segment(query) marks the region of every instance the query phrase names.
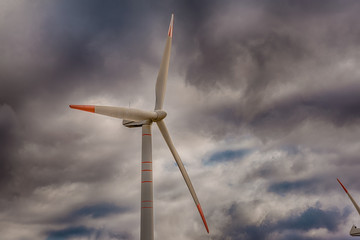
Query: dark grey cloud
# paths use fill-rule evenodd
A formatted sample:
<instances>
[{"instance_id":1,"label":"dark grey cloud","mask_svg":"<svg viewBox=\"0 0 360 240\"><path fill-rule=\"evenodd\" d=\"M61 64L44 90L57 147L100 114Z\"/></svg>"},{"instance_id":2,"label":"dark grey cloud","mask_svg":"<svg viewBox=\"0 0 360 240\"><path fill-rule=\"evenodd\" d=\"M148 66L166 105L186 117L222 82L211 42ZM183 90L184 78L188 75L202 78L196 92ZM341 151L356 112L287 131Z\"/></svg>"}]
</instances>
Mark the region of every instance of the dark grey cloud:
<instances>
[{"instance_id":1,"label":"dark grey cloud","mask_svg":"<svg viewBox=\"0 0 360 240\"><path fill-rule=\"evenodd\" d=\"M265 110L258 114L252 119L250 124L255 128L259 128L264 127L264 125L276 126L277 124L282 127L283 131L289 131L305 120L315 120L328 121L338 127L347 126L358 123L360 115L359 94L358 95L360 88L357 86L353 86L341 89L336 89L311 95L312 96L294 96L290 99L285 99L280 103L273 106Z\"/></svg>"},{"instance_id":2,"label":"dark grey cloud","mask_svg":"<svg viewBox=\"0 0 360 240\"><path fill-rule=\"evenodd\" d=\"M206 92L212 89L230 88L239 92L239 97L231 103L227 102L204 112L210 123L200 125L216 135L229 132L229 128L224 126L221 130L213 127L225 122L242 131L239 126L248 123L254 132L263 137L270 136L277 137L281 131L280 137L294 130L306 120L318 119L330 122L339 127L349 124L356 124L358 120L358 105L359 87L357 83L358 74L351 70L344 72L337 67L352 58L356 63L359 59L355 54L359 41L358 37L360 30L354 23L358 17L355 9L359 9L359 4L353 1L346 2L329 1L326 7L318 3L293 1L241 1L243 2L208 6L203 9L207 14L199 14L196 25L197 31L190 29L185 35L197 44L184 45L180 54L193 56L184 68L187 82ZM294 93L279 97L285 90L281 90L293 86L298 90ZM230 18L225 25L220 25L226 17ZM275 102L271 99L279 94ZM214 13L213 8L217 8L218 14Z\"/></svg>"},{"instance_id":3,"label":"dark grey cloud","mask_svg":"<svg viewBox=\"0 0 360 240\"><path fill-rule=\"evenodd\" d=\"M191 38L196 38L198 42L198 57L189 63L190 68L186 79L191 83L203 86L207 84L211 86L220 78L223 85L241 86L242 82L246 81L248 94L253 94L279 81L293 81L292 77L285 80L281 75L287 74L298 69L299 65L305 64L314 60L321 61L336 61L346 56L347 52L335 59L324 59L324 51L335 51L340 49L356 47L359 28L355 26L353 20L358 17L353 10L359 8L359 4L353 1L348 1L346 5L338 1L329 1L326 6L308 1L303 2L297 1L243 1L239 3L232 2L227 5L219 5L205 6L199 14L193 13L197 18L196 27L198 34L193 30L185 35ZM217 7L221 11L232 7L236 9L231 16L233 21L227 26L221 26L225 29L233 29L221 37L215 35L219 29L216 29L216 19L212 20L215 14L212 10ZM251 71L245 70L250 74L240 73L242 77L237 77L236 71L242 70L238 60L246 60L247 57L250 62ZM258 14L255 19L247 19L242 17L249 9ZM241 18L249 27L243 30L242 25L235 27ZM344 47L344 42L351 44ZM243 9L235 8L240 5ZM309 27L308 23L314 24ZM325 45L322 47L317 43ZM205 10L207 14L202 14ZM334 45L338 48L333 49ZM341 16L347 13L345 17Z\"/></svg>"},{"instance_id":4,"label":"dark grey cloud","mask_svg":"<svg viewBox=\"0 0 360 240\"><path fill-rule=\"evenodd\" d=\"M9 179L13 174L12 167L13 169L13 158L16 158L16 155L14 145L19 144L19 134L17 121L16 116L12 109L7 105L0 105L0 185L2 189L6 188Z\"/></svg>"},{"instance_id":5,"label":"dark grey cloud","mask_svg":"<svg viewBox=\"0 0 360 240\"><path fill-rule=\"evenodd\" d=\"M264 106L261 104L251 104L247 105L243 103L235 102L228 103L224 105L213 107L204 111L205 116L209 120L208 124L204 124L199 120L199 127L207 128L211 132L219 133L221 136L223 131L227 133L232 129L234 134L242 131L244 127L248 128L255 134L264 139L276 138L280 138L298 130L299 126L307 121L328 123L337 128L354 128L359 123L360 115L359 95L360 89L358 84L352 84L351 86L337 87L335 89L323 90L312 93L304 93L297 94L269 103ZM218 125L222 128L220 131L210 126Z\"/></svg>"},{"instance_id":6,"label":"dark grey cloud","mask_svg":"<svg viewBox=\"0 0 360 240\"><path fill-rule=\"evenodd\" d=\"M24 2L19 10L8 9L9 26L16 30L4 32L0 41L6 57L2 57L1 72L1 88L0 101L15 107L25 103L20 99L27 98L41 98L50 95L54 101L59 102L74 91L86 89L87 95L105 91L109 92L110 87L105 88L101 87L105 82L107 86L114 85L127 85L130 79L134 85L140 82L139 68L144 64L153 64L154 57L148 45L143 43L141 39L151 38L150 28L154 22L145 20L154 17L147 10L149 3L136 4L128 1L124 2L112 1L105 3L94 1L80 1L76 3L68 1L48 3L40 1L36 4L29 4ZM113 56L117 58L111 64L108 59ZM28 27L32 32L20 31ZM24 10L26 14L20 15ZM32 41L26 42L26 38Z\"/></svg>"}]
</instances>

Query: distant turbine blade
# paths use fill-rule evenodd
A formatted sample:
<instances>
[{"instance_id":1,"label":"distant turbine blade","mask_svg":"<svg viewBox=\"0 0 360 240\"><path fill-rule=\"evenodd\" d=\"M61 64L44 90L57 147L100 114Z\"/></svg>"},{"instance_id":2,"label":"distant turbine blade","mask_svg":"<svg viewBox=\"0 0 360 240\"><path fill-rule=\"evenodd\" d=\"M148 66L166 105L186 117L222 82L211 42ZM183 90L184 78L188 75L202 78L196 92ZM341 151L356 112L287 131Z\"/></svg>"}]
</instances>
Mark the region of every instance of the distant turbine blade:
<instances>
[{"instance_id":1,"label":"distant turbine blade","mask_svg":"<svg viewBox=\"0 0 360 240\"><path fill-rule=\"evenodd\" d=\"M347 194L354 206L358 212L360 216L360 209L358 205L355 201L351 195L347 190L343 184L341 183L339 179L336 180L340 183L340 184L344 190Z\"/></svg>"},{"instance_id":2,"label":"distant turbine blade","mask_svg":"<svg viewBox=\"0 0 360 240\"><path fill-rule=\"evenodd\" d=\"M144 120L151 120L156 119L158 115L157 114L156 112L147 111L131 108L115 107L109 106L105 106L83 105L69 105L70 107L71 108L90 112L109 116L112 117L129 120L139 121Z\"/></svg>"},{"instance_id":3,"label":"distant turbine blade","mask_svg":"<svg viewBox=\"0 0 360 240\"><path fill-rule=\"evenodd\" d=\"M200 214L206 229L209 234L209 231L206 220L202 211L201 206L196 194L189 177L179 156L176 150L170 137L166 126L164 121L163 120L156 122L172 154L173 155L183 177L188 187Z\"/></svg>"},{"instance_id":4,"label":"distant turbine blade","mask_svg":"<svg viewBox=\"0 0 360 240\"><path fill-rule=\"evenodd\" d=\"M155 93L156 91L156 97L155 110L159 110L163 108L163 104L165 96L166 86L170 57L172 40L173 30L173 24L174 14L172 14L168 32L168 35L165 48L164 51L160 68L157 79Z\"/></svg>"}]
</instances>

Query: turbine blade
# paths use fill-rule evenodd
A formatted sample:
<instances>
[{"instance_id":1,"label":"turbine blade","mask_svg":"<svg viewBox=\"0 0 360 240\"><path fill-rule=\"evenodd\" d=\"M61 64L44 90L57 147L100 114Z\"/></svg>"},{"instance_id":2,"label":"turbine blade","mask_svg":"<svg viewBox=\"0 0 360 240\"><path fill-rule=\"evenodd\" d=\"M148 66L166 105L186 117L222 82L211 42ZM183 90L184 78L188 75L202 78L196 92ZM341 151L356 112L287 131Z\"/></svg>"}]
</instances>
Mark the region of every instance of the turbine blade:
<instances>
[{"instance_id":1,"label":"turbine blade","mask_svg":"<svg viewBox=\"0 0 360 240\"><path fill-rule=\"evenodd\" d=\"M191 194L201 216L203 222L208 233L209 233L209 231L206 220L203 213L201 206L196 194L189 177L177 151L176 150L168 132L167 128L164 121L162 120L157 122L156 122L171 152L174 157L176 162L183 177Z\"/></svg>"},{"instance_id":2,"label":"turbine blade","mask_svg":"<svg viewBox=\"0 0 360 240\"><path fill-rule=\"evenodd\" d=\"M95 106L91 105L69 105L69 107L75 109L79 110L86 111L90 112L95 113Z\"/></svg>"},{"instance_id":3,"label":"turbine blade","mask_svg":"<svg viewBox=\"0 0 360 240\"><path fill-rule=\"evenodd\" d=\"M71 106L69 107L74 109L81 110L108 116L122 119L138 121L143 120L152 120L157 118L157 113L155 112L147 111L131 108L115 107L109 106L105 106L83 105L68 105Z\"/></svg>"},{"instance_id":4,"label":"turbine blade","mask_svg":"<svg viewBox=\"0 0 360 240\"><path fill-rule=\"evenodd\" d=\"M360 215L360 209L358 205L355 201L351 195L347 190L343 184L342 184L338 178L337 179L337 180L340 184L350 199L357 211L358 211L359 215Z\"/></svg>"},{"instance_id":5,"label":"turbine blade","mask_svg":"<svg viewBox=\"0 0 360 240\"><path fill-rule=\"evenodd\" d=\"M165 96L166 86L170 57L172 40L173 28L173 24L174 14L172 14L168 32L168 35L163 55L157 79L155 93L156 91L156 97L155 110L160 110L163 108L163 104Z\"/></svg>"}]
</instances>

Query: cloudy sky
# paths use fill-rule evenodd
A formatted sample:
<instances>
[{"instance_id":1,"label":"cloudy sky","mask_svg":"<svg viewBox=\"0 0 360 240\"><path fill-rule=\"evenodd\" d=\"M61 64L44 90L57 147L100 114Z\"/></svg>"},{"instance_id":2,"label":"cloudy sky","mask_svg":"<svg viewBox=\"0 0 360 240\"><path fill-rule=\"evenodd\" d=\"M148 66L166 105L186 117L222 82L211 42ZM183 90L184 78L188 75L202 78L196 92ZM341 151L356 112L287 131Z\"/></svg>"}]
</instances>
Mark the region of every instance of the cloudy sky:
<instances>
[{"instance_id":1,"label":"cloudy sky","mask_svg":"<svg viewBox=\"0 0 360 240\"><path fill-rule=\"evenodd\" d=\"M360 224L360 217L335 179L339 178L360 203L359 162L360 106L360 2L343 0L315 1L309 0L187 1L119 1L79 0L48 1L2 0L0 4L0 225L1 239L9 240L110 239L139 240L140 208L140 169L141 129L124 128L120 120L70 109L68 104L91 104L135 107L150 110L154 107L156 78L166 38L171 12L175 14L173 44L164 109L169 113L165 121L195 187L210 228L208 235L180 173L157 127L153 125L155 239L272 240L294 240L350 239L349 232L352 224Z\"/></svg>"}]
</instances>

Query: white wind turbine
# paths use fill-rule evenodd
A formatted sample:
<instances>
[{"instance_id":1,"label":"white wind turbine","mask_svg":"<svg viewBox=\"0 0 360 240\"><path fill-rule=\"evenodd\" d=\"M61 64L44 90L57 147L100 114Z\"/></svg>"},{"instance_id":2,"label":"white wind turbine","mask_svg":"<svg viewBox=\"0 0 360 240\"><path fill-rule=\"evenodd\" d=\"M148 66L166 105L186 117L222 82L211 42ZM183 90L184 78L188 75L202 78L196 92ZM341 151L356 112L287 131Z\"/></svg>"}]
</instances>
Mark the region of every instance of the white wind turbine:
<instances>
[{"instance_id":1,"label":"white wind turbine","mask_svg":"<svg viewBox=\"0 0 360 240\"><path fill-rule=\"evenodd\" d=\"M167 114L163 109L163 105L165 94L168 71L170 56L173 31L173 20L174 16L172 13L168 33L168 35L157 79L155 93L156 91L156 101L154 111L147 111L138 109L130 108L106 106L86 105L70 105L70 108L81 110L113 117L123 119L123 125L130 128L138 127L142 127L142 139L141 182L141 219L140 240L150 240L154 239L153 204L153 186L152 163L152 149L151 126L153 122L156 122L176 162L183 177L192 196L196 206L201 216L203 222L208 233L209 231L201 206L189 177L171 139L164 121Z\"/></svg>"},{"instance_id":2,"label":"white wind turbine","mask_svg":"<svg viewBox=\"0 0 360 240\"><path fill-rule=\"evenodd\" d=\"M358 205L355 201L351 195L347 190L343 184L341 183L339 179L336 180L340 183L340 184L350 199L356 209L359 214L360 214L360 209ZM360 229L358 228L354 225L353 225L350 231L350 235L353 236L360 236Z\"/></svg>"}]
</instances>

